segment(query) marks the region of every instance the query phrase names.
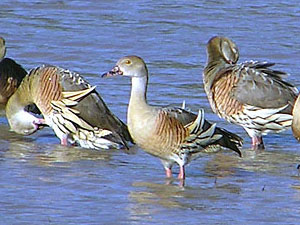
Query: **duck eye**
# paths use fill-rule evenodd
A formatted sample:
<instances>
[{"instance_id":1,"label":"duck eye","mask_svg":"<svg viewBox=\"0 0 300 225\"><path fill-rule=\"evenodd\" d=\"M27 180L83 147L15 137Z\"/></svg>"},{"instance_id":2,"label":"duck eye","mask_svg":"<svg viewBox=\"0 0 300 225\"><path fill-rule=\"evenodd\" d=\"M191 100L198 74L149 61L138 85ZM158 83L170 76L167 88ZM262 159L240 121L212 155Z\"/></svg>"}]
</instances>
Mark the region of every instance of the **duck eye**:
<instances>
[{"instance_id":1,"label":"duck eye","mask_svg":"<svg viewBox=\"0 0 300 225\"><path fill-rule=\"evenodd\" d=\"M130 60L126 60L125 63L126 64L128 65L132 63L131 62Z\"/></svg>"}]
</instances>

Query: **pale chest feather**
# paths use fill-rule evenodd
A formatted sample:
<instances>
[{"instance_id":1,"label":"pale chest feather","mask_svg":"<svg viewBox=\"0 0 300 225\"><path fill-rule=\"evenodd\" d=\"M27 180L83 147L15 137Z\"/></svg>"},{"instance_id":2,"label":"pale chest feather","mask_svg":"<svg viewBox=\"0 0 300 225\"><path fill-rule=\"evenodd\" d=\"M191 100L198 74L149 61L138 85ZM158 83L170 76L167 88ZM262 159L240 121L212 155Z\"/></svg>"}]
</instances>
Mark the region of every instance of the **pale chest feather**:
<instances>
[{"instance_id":1,"label":"pale chest feather","mask_svg":"<svg viewBox=\"0 0 300 225\"><path fill-rule=\"evenodd\" d=\"M128 128L131 135L136 142L141 144L145 142L148 142L149 138L153 137L153 133L155 129L155 123L156 119L155 118L156 116L150 111L146 111L138 109L134 109L130 108L128 110Z\"/></svg>"}]
</instances>

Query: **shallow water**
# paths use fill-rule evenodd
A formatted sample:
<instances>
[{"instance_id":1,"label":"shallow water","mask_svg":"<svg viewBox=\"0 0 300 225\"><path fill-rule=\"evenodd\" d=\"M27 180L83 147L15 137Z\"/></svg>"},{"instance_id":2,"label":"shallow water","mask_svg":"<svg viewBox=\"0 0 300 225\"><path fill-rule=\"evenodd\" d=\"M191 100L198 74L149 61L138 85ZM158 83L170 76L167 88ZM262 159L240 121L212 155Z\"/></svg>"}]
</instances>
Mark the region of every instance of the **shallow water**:
<instances>
[{"instance_id":1,"label":"shallow water","mask_svg":"<svg viewBox=\"0 0 300 225\"><path fill-rule=\"evenodd\" d=\"M267 150L263 152L249 151L250 139L241 128L229 124L212 114L202 86L202 73L206 60L205 44L213 35L223 35L232 38L240 49L241 60L266 60L278 63L275 68L289 72L289 81L299 86L299 57L300 53L299 30L300 7L291 1L280 2L255 0L247 3L236 1L159 1L141 1L129 2L117 0L113 1L21 1L1 0L0 5L0 35L5 37L8 48L7 56L13 58L28 70L44 63L56 65L78 72L95 85L105 101L113 112L125 121L130 85L129 79L102 79L97 76L110 69L120 57L130 54L142 56L147 63L150 74L148 93L149 103L157 105L180 105L184 99L188 107L196 112L201 106L205 109L206 117L221 126L241 135L245 141L242 159L228 152L207 155L191 163L187 168L186 187L181 188L175 179L171 185L165 180L163 168L158 160L148 155L135 146L129 152L119 151L98 151L61 146L51 130L47 129L28 137L22 137L11 132L4 116L0 121L0 224L173 224L177 223L194 224L298 224L300 219L300 177L296 168L300 160L299 145L289 131L265 137Z\"/></svg>"}]
</instances>

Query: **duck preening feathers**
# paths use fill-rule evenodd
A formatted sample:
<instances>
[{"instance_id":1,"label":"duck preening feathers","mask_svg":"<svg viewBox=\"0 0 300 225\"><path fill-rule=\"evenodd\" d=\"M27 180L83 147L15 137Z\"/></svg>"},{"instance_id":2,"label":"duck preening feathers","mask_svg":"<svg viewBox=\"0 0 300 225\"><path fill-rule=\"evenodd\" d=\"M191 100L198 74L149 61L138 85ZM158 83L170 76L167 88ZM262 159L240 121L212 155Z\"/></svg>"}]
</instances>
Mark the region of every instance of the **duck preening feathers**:
<instances>
[{"instance_id":1,"label":"duck preening feathers","mask_svg":"<svg viewBox=\"0 0 300 225\"><path fill-rule=\"evenodd\" d=\"M280 132L290 127L292 122L292 109L296 98L298 94L298 88L282 79L288 75L283 72L271 69L274 63L251 61L238 64L239 54L238 48L232 40L224 37L217 36L210 39L207 45L207 63L203 75L204 88L211 106L212 110L222 118L232 123L242 126L252 139L252 147L255 149L263 149L264 147L262 136L270 132Z\"/></svg>"},{"instance_id":2,"label":"duck preening feathers","mask_svg":"<svg viewBox=\"0 0 300 225\"><path fill-rule=\"evenodd\" d=\"M38 130L40 126L46 125L50 126L61 141L61 144L66 145L67 143L76 144L82 147L98 149L117 148L127 147L127 142L131 142L131 138L126 125L111 112L95 89L95 86L92 86L78 74L65 69L53 66L42 66L32 69L30 72L23 80L16 92L10 98L6 107L6 113L11 129L16 132L25 135L31 134ZM44 118L39 118L33 115L26 110L27 104L35 104L40 111Z\"/></svg>"}]
</instances>

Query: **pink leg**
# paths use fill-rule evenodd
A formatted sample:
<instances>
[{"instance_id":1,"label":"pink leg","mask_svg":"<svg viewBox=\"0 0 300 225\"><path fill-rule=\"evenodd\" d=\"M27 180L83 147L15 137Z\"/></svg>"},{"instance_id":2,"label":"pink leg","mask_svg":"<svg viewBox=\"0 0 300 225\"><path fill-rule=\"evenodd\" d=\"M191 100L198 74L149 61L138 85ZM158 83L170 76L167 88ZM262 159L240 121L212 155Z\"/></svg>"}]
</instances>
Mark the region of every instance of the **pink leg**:
<instances>
[{"instance_id":1,"label":"pink leg","mask_svg":"<svg viewBox=\"0 0 300 225\"><path fill-rule=\"evenodd\" d=\"M165 170L166 172L166 176L167 178L171 178L172 176L172 170L170 168L166 168Z\"/></svg>"},{"instance_id":2,"label":"pink leg","mask_svg":"<svg viewBox=\"0 0 300 225\"><path fill-rule=\"evenodd\" d=\"M263 141L262 136L254 136L256 137L252 137L252 149L258 150L259 149L264 149L264 145Z\"/></svg>"},{"instance_id":3,"label":"pink leg","mask_svg":"<svg viewBox=\"0 0 300 225\"><path fill-rule=\"evenodd\" d=\"M66 146L68 145L67 136L68 135L63 135L63 137L61 139L61 145Z\"/></svg>"},{"instance_id":4,"label":"pink leg","mask_svg":"<svg viewBox=\"0 0 300 225\"><path fill-rule=\"evenodd\" d=\"M184 166L180 166L180 171L178 177L178 179L184 180L185 178L185 170Z\"/></svg>"},{"instance_id":5,"label":"pink leg","mask_svg":"<svg viewBox=\"0 0 300 225\"><path fill-rule=\"evenodd\" d=\"M180 187L184 187L185 185L185 170L184 166L180 166L180 171L178 177L179 181L180 179L179 185Z\"/></svg>"}]
</instances>

